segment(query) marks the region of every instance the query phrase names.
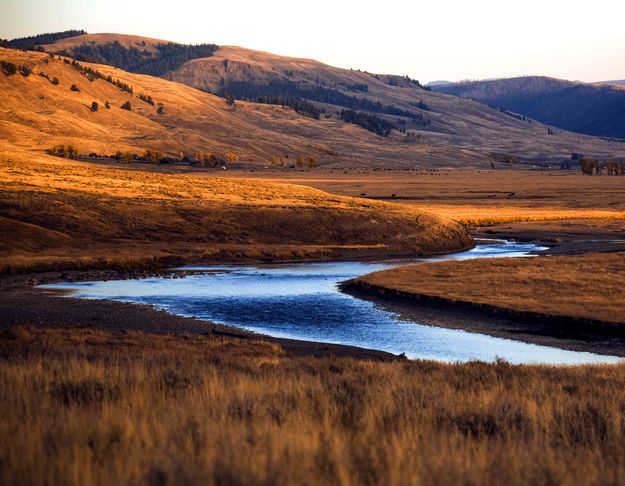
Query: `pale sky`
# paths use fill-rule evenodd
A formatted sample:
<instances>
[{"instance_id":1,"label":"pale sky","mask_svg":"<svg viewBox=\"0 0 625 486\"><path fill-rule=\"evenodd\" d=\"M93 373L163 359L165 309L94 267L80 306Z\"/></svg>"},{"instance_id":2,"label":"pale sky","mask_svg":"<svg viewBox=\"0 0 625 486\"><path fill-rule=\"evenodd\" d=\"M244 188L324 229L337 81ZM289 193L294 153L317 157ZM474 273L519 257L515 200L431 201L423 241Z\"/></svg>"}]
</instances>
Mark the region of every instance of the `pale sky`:
<instances>
[{"instance_id":1,"label":"pale sky","mask_svg":"<svg viewBox=\"0 0 625 486\"><path fill-rule=\"evenodd\" d=\"M133 34L185 43L214 43L220 45L236 45L291 56L313 58L332 65L379 73L406 74L423 82L438 80L480 79L534 74L586 81L625 79L625 1L534 0L512 1L471 0L388 1L316 0L306 2L275 0L262 1L232 0L213 1L185 0L0 0L0 37L9 38L70 29L84 29L91 33L110 32Z\"/></svg>"}]
</instances>

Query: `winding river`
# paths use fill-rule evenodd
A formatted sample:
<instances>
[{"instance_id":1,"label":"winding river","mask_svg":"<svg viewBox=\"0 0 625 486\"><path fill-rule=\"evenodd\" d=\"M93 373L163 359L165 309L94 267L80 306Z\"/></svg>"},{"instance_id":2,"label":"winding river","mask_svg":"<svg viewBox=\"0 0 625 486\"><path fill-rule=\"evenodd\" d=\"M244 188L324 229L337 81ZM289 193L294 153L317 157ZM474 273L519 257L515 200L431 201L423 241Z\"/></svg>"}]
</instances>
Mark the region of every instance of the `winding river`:
<instances>
[{"instance_id":1,"label":"winding river","mask_svg":"<svg viewBox=\"0 0 625 486\"><path fill-rule=\"evenodd\" d=\"M182 267L193 272L183 278L158 277L135 280L60 283L41 286L47 288L73 290L69 297L112 300L148 304L175 314L213 321L276 337L350 345L396 353L405 353L409 358L459 362L474 360L492 361L499 357L513 363L573 364L618 362L619 358L584 352L576 352L462 331L429 326L407 320L370 302L341 293L336 286L342 281L375 271L403 264L424 261L494 257L526 256L542 248L535 245L492 241L461 253L420 260L381 262L347 262L195 267Z\"/></svg>"}]
</instances>

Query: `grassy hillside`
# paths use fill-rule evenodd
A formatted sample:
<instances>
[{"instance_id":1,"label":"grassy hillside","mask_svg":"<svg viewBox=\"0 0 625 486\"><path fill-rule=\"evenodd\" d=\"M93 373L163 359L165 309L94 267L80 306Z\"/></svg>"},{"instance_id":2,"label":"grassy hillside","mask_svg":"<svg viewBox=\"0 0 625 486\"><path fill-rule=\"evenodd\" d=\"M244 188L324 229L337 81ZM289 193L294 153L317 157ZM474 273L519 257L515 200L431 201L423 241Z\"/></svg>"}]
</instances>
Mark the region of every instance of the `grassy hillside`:
<instances>
[{"instance_id":1,"label":"grassy hillside","mask_svg":"<svg viewBox=\"0 0 625 486\"><path fill-rule=\"evenodd\" d=\"M310 101L333 118L321 117L323 122L337 121L338 112L345 108L372 114L416 136L407 138L395 129L388 138L363 134L363 130L353 125L347 128L364 141L376 146L365 154L358 144L349 147L336 145L334 134L316 138L332 145L332 150L350 160L351 164L362 163L361 156L367 156L367 164L401 167L432 165L488 165L497 158L496 154L513 154L528 163L559 161L574 152L588 153L599 158L625 154L624 146L564 132L551 135L541 123L524 121L472 101L445 96L424 89L414 80L402 76L373 74L357 70L340 69L309 59L292 58L238 47L221 46L209 57L194 59L163 75L167 79L212 92L254 100L259 97L293 97ZM92 34L62 40L45 48L52 51L79 49L88 42L109 46L115 42L131 47L144 42L147 50L155 49L159 41L115 34Z\"/></svg>"},{"instance_id":2,"label":"grassy hillside","mask_svg":"<svg viewBox=\"0 0 625 486\"><path fill-rule=\"evenodd\" d=\"M193 155L198 151L220 154L230 151L235 152L243 161L267 165L279 158L284 166L293 165L299 156L314 156L320 165L347 166L414 166L432 163L484 165L488 163L477 151L464 150L460 155L457 148L437 143L407 144L398 131L384 139L352 124L347 124L337 117L316 120L299 114L289 107L239 101L234 105L228 105L224 99L181 84L154 77L129 73L109 66L84 63L80 64L133 89L130 93L103 79L90 80L90 75L66 63L58 57L51 58L45 54L0 48L0 61L28 68L33 74L26 76L6 70L0 70L0 132L5 140L24 147L40 151L58 144L73 144L82 153L96 152L102 154L114 153L118 150L142 153L146 148L177 156L181 152ZM140 95L152 97L153 105L139 99ZM90 109L94 100L100 107L96 113ZM126 102L131 102L131 111L120 109ZM163 103L163 114L158 113L158 103ZM111 109L104 108L108 100Z\"/></svg>"},{"instance_id":3,"label":"grassy hillside","mask_svg":"<svg viewBox=\"0 0 625 486\"><path fill-rule=\"evenodd\" d=\"M543 77L523 77L517 78L485 81L467 82L432 87L435 91L475 100L522 115L565 130L591 135L608 137L625 138L625 120L622 115L625 108L625 92L612 86L584 84Z\"/></svg>"},{"instance_id":4,"label":"grassy hillside","mask_svg":"<svg viewBox=\"0 0 625 486\"><path fill-rule=\"evenodd\" d=\"M32 269L121 266L150 266L165 262L247 258L261 260L336 256L336 251L388 254L422 254L456 250L467 246L472 241L462 226L450 220L407 207L331 195L311 188L260 181L186 175L171 175L100 166L43 155L37 155L6 142L0 143L0 246L2 271L21 271Z\"/></svg>"}]
</instances>

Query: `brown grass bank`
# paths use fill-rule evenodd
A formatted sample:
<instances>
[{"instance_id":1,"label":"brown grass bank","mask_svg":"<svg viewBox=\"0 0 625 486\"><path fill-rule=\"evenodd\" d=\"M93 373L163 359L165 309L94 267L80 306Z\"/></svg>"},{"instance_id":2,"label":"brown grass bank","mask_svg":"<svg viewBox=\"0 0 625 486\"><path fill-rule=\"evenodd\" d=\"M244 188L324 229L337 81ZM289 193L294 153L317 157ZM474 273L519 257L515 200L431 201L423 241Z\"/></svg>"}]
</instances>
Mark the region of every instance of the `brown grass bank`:
<instances>
[{"instance_id":1,"label":"brown grass bank","mask_svg":"<svg viewBox=\"0 0 625 486\"><path fill-rule=\"evenodd\" d=\"M501 308L576 318L594 319L617 323L625 323L625 253L610 253L549 257L493 259L441 262L430 264L404 266L367 275L355 280L369 284L419 295L439 297L452 301L459 301L496 306Z\"/></svg>"},{"instance_id":2,"label":"brown grass bank","mask_svg":"<svg viewBox=\"0 0 625 486\"><path fill-rule=\"evenodd\" d=\"M440 325L561 347L622 355L625 341L625 253L590 253L585 255L441 262L429 264L405 266L366 275L345 283L343 287L346 291L384 302L398 311L436 325ZM446 313L453 317L446 321L442 315ZM434 310L433 320L429 318ZM440 316L435 316L438 308Z\"/></svg>"},{"instance_id":3,"label":"brown grass bank","mask_svg":"<svg viewBox=\"0 0 625 486\"><path fill-rule=\"evenodd\" d=\"M0 336L0 460L0 481L4 484L181 484L617 484L625 481L625 366L558 368L475 363L451 365L422 362L379 363L346 359L287 358L277 345L206 336L158 336L136 333L108 333L84 330L43 330L16 328Z\"/></svg>"}]
</instances>

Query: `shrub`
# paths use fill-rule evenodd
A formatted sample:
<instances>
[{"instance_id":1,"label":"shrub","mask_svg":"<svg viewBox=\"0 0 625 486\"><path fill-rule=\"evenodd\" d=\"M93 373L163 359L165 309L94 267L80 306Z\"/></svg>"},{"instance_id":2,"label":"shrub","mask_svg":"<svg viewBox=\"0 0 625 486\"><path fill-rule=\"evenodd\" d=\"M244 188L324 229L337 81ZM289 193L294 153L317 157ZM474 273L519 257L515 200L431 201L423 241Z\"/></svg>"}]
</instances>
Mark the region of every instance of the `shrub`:
<instances>
[{"instance_id":1,"label":"shrub","mask_svg":"<svg viewBox=\"0 0 625 486\"><path fill-rule=\"evenodd\" d=\"M59 81L58 78L54 77L53 78L51 81L52 84L55 85L59 85Z\"/></svg>"},{"instance_id":2,"label":"shrub","mask_svg":"<svg viewBox=\"0 0 625 486\"><path fill-rule=\"evenodd\" d=\"M132 107L130 101L127 101L121 105L121 109L128 110L126 111L131 111L132 109Z\"/></svg>"},{"instance_id":3,"label":"shrub","mask_svg":"<svg viewBox=\"0 0 625 486\"><path fill-rule=\"evenodd\" d=\"M18 70L19 70L19 73L25 77L27 77L32 73L32 69L30 67L24 66L20 66Z\"/></svg>"},{"instance_id":4,"label":"shrub","mask_svg":"<svg viewBox=\"0 0 625 486\"><path fill-rule=\"evenodd\" d=\"M111 106L109 101L107 100L104 105L106 109L110 109L110 105Z\"/></svg>"},{"instance_id":5,"label":"shrub","mask_svg":"<svg viewBox=\"0 0 625 486\"><path fill-rule=\"evenodd\" d=\"M150 95L147 96L143 94L140 94L139 97L141 100L153 106L155 105L155 103Z\"/></svg>"},{"instance_id":6,"label":"shrub","mask_svg":"<svg viewBox=\"0 0 625 486\"><path fill-rule=\"evenodd\" d=\"M75 84L72 84L71 89L70 87L71 91L76 92L80 92L80 91L79 87Z\"/></svg>"},{"instance_id":7,"label":"shrub","mask_svg":"<svg viewBox=\"0 0 625 486\"><path fill-rule=\"evenodd\" d=\"M9 75L9 76L17 73L18 67L13 63L5 61L0 61L0 66L5 74L5 75Z\"/></svg>"},{"instance_id":8,"label":"shrub","mask_svg":"<svg viewBox=\"0 0 625 486\"><path fill-rule=\"evenodd\" d=\"M163 104L159 104L158 108L157 109L157 114L161 115L164 114L164 108Z\"/></svg>"},{"instance_id":9,"label":"shrub","mask_svg":"<svg viewBox=\"0 0 625 486\"><path fill-rule=\"evenodd\" d=\"M94 112L98 111L99 108L99 104L95 101L93 101L91 105L91 110Z\"/></svg>"}]
</instances>

